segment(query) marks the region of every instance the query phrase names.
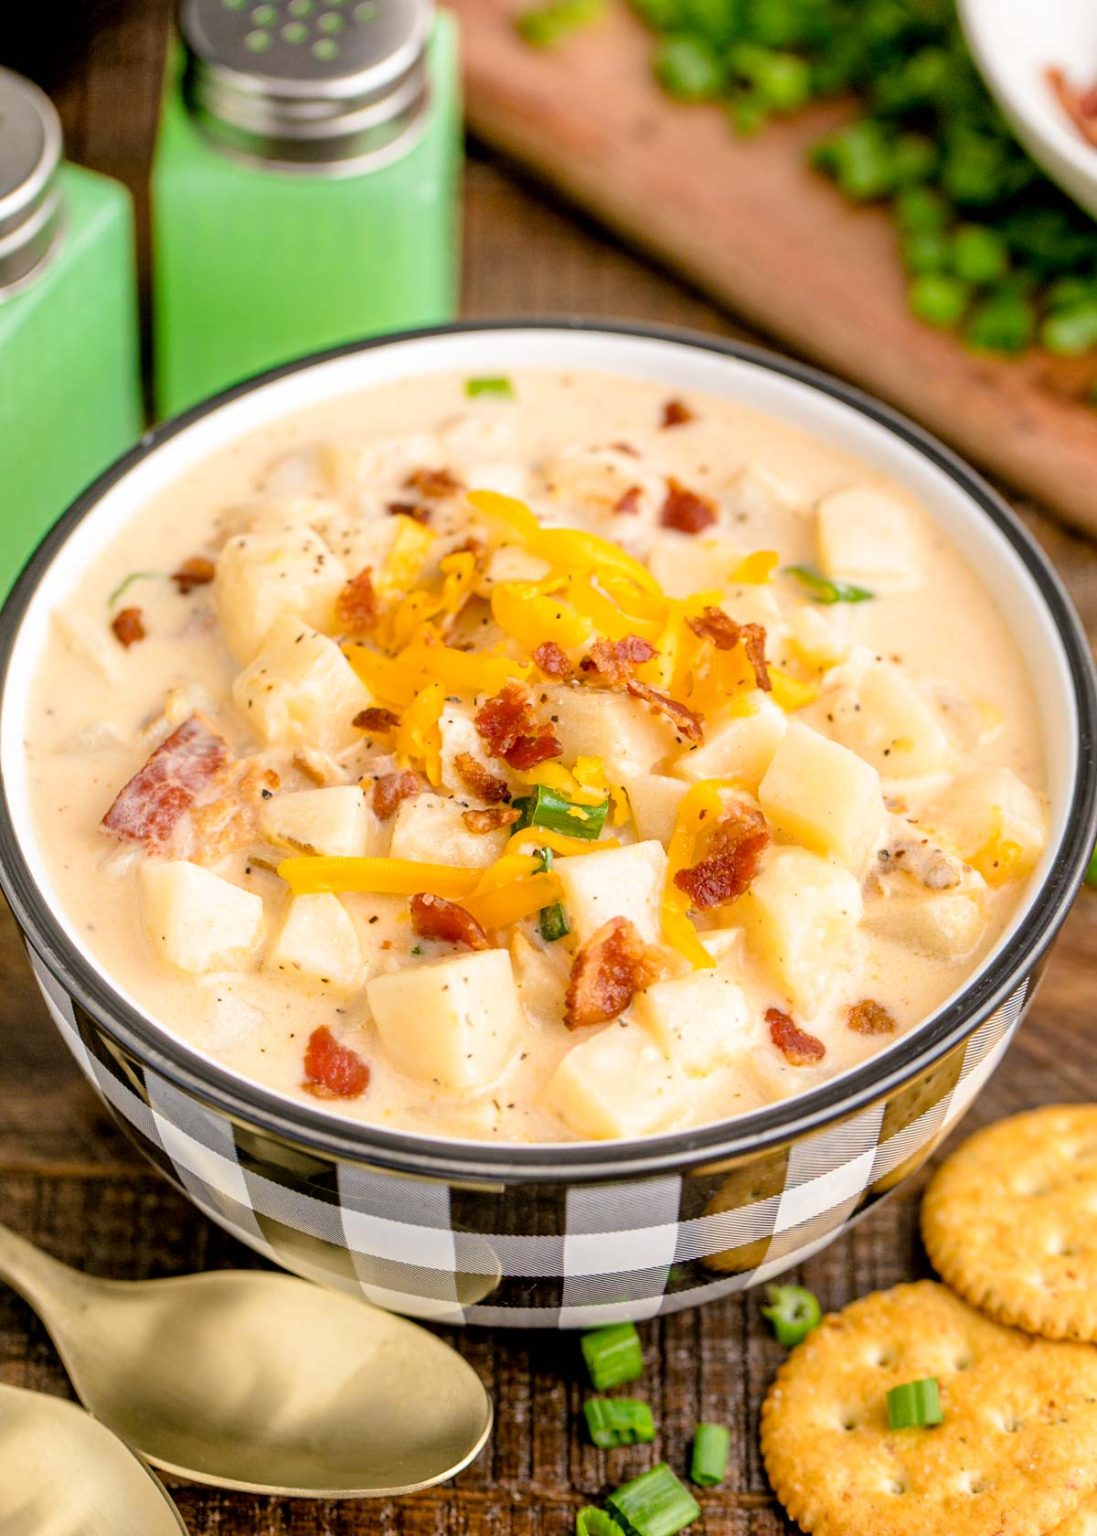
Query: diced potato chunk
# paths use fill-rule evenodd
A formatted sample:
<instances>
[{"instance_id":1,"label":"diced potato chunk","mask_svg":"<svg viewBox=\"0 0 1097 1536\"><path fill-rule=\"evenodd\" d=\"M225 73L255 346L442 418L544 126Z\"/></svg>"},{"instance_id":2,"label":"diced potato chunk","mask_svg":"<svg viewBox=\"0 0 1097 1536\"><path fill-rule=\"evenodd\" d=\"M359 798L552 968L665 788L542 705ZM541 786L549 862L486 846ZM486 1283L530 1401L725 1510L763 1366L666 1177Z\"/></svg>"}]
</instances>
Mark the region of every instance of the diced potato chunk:
<instances>
[{"instance_id":1,"label":"diced potato chunk","mask_svg":"<svg viewBox=\"0 0 1097 1536\"><path fill-rule=\"evenodd\" d=\"M644 774L631 775L624 783L637 833L641 839L658 841L666 845L672 833L679 805L688 788L684 780L659 774Z\"/></svg>"},{"instance_id":2,"label":"diced potato chunk","mask_svg":"<svg viewBox=\"0 0 1097 1536\"><path fill-rule=\"evenodd\" d=\"M893 665L884 663L868 666L855 684L826 698L827 721L836 739L870 763L886 778L928 775L947 769L950 753L950 739L935 709L904 673Z\"/></svg>"},{"instance_id":3,"label":"diced potato chunk","mask_svg":"<svg viewBox=\"0 0 1097 1536\"><path fill-rule=\"evenodd\" d=\"M754 794L766 772L786 732L788 721L786 713L762 690L754 690L736 701L734 715L707 731L704 743L698 748L685 750L672 764L673 772L691 780L714 778L735 778Z\"/></svg>"},{"instance_id":4,"label":"diced potato chunk","mask_svg":"<svg viewBox=\"0 0 1097 1536\"><path fill-rule=\"evenodd\" d=\"M973 951L982 937L988 921L985 901L980 890L964 889L887 896L870 902L865 909L864 926L867 931L900 944L931 958L948 960L962 958Z\"/></svg>"},{"instance_id":5,"label":"diced potato chunk","mask_svg":"<svg viewBox=\"0 0 1097 1536\"><path fill-rule=\"evenodd\" d=\"M544 1101L580 1139L604 1139L645 1135L664 1129L684 1117L689 1104L687 1084L645 1029L636 1024L614 1024L573 1046L561 1060L546 1087Z\"/></svg>"},{"instance_id":6,"label":"diced potato chunk","mask_svg":"<svg viewBox=\"0 0 1097 1536\"><path fill-rule=\"evenodd\" d=\"M242 534L228 540L217 559L214 596L225 640L236 661L244 666L255 658L276 620L287 617L297 618L313 629L326 630L332 627L335 602L347 577L343 565L315 531L304 525L292 529Z\"/></svg>"},{"instance_id":7,"label":"diced potato chunk","mask_svg":"<svg viewBox=\"0 0 1097 1536\"><path fill-rule=\"evenodd\" d=\"M849 643L834 623L823 615L817 607L805 606L790 610L786 616L792 646L805 662L822 670L838 664L846 657L849 651Z\"/></svg>"},{"instance_id":8,"label":"diced potato chunk","mask_svg":"<svg viewBox=\"0 0 1097 1536\"><path fill-rule=\"evenodd\" d=\"M402 802L392 822L390 857L468 867L488 867L502 855L511 829L502 828L483 833L472 832L463 824L461 803L442 795L425 793Z\"/></svg>"},{"instance_id":9,"label":"diced potato chunk","mask_svg":"<svg viewBox=\"0 0 1097 1536\"><path fill-rule=\"evenodd\" d=\"M819 563L824 576L877 590L917 584L921 577L920 551L908 507L896 494L878 484L853 484L823 497L817 508L817 536Z\"/></svg>"},{"instance_id":10,"label":"diced potato chunk","mask_svg":"<svg viewBox=\"0 0 1097 1536\"><path fill-rule=\"evenodd\" d=\"M751 1045L748 1036L750 1017L746 998L737 980L718 969L705 969L677 978L660 981L635 998L632 1009L636 1019L648 1029L667 1056L691 1076L702 1077L724 1066L733 1065Z\"/></svg>"},{"instance_id":11,"label":"diced potato chunk","mask_svg":"<svg viewBox=\"0 0 1097 1536\"><path fill-rule=\"evenodd\" d=\"M370 840L372 816L367 806L363 792L357 785L344 785L281 794L263 802L259 817L259 829L263 837L276 846L303 853L330 856L366 856Z\"/></svg>"},{"instance_id":12,"label":"diced potato chunk","mask_svg":"<svg viewBox=\"0 0 1097 1536\"><path fill-rule=\"evenodd\" d=\"M263 962L265 969L348 996L360 989L365 979L365 969L357 935L351 919L337 896L325 893L292 898L281 927Z\"/></svg>"},{"instance_id":13,"label":"diced potato chunk","mask_svg":"<svg viewBox=\"0 0 1097 1536\"><path fill-rule=\"evenodd\" d=\"M554 720L554 727L563 747L563 762L571 764L580 756L601 757L623 778L631 774L649 772L665 756L680 749L680 743L673 728L666 720L656 716L641 702L626 695L585 687L553 686L545 690L547 698L543 713Z\"/></svg>"},{"instance_id":14,"label":"diced potato chunk","mask_svg":"<svg viewBox=\"0 0 1097 1536\"><path fill-rule=\"evenodd\" d=\"M800 848L781 847L770 850L747 893L734 905L733 914L745 929L750 950L765 966L796 1007L813 1013L835 978L863 913L859 882L840 863Z\"/></svg>"},{"instance_id":15,"label":"diced potato chunk","mask_svg":"<svg viewBox=\"0 0 1097 1536\"><path fill-rule=\"evenodd\" d=\"M480 1089L492 1083L506 1067L522 1038L525 1022L507 951L498 948L446 958L372 978L366 985L367 999L389 1057L400 1071L450 1089Z\"/></svg>"},{"instance_id":16,"label":"diced potato chunk","mask_svg":"<svg viewBox=\"0 0 1097 1536\"><path fill-rule=\"evenodd\" d=\"M653 539L648 559L648 567L665 594L671 598L687 598L701 591L724 588L743 553L727 539L691 536L676 532L661 532Z\"/></svg>"},{"instance_id":17,"label":"diced potato chunk","mask_svg":"<svg viewBox=\"0 0 1097 1536\"><path fill-rule=\"evenodd\" d=\"M357 714L371 704L371 698L335 642L307 628L298 619L287 617L277 621L268 636L263 650L235 680L232 694L239 709L263 741L281 746L308 745L329 752L340 752L360 739L352 723Z\"/></svg>"},{"instance_id":18,"label":"diced potato chunk","mask_svg":"<svg viewBox=\"0 0 1097 1536\"><path fill-rule=\"evenodd\" d=\"M544 578L551 568L548 563L520 545L500 545L489 557L484 568L481 583L483 590L487 591L496 584L502 582L535 582Z\"/></svg>"},{"instance_id":19,"label":"diced potato chunk","mask_svg":"<svg viewBox=\"0 0 1097 1536\"><path fill-rule=\"evenodd\" d=\"M658 942L660 920L659 909L666 872L666 854L661 842L649 840L631 845L590 854L558 858L553 866L561 884L563 905L580 945L611 918L622 917L631 920L646 942Z\"/></svg>"},{"instance_id":20,"label":"diced potato chunk","mask_svg":"<svg viewBox=\"0 0 1097 1536\"><path fill-rule=\"evenodd\" d=\"M1043 851L1048 833L1045 803L1012 769L1002 767L961 775L927 807L919 819L938 835L993 886L1030 874Z\"/></svg>"},{"instance_id":21,"label":"diced potato chunk","mask_svg":"<svg viewBox=\"0 0 1097 1536\"><path fill-rule=\"evenodd\" d=\"M819 853L834 855L859 875L883 831L885 812L877 771L848 748L830 740L798 721L791 722L760 784L757 797L768 820L779 831Z\"/></svg>"},{"instance_id":22,"label":"diced potato chunk","mask_svg":"<svg viewBox=\"0 0 1097 1536\"><path fill-rule=\"evenodd\" d=\"M141 908L144 924L154 950L164 962L192 973L239 967L247 963L258 946L264 925L263 899L189 861L150 859L140 865Z\"/></svg>"},{"instance_id":23,"label":"diced potato chunk","mask_svg":"<svg viewBox=\"0 0 1097 1536\"><path fill-rule=\"evenodd\" d=\"M471 756L493 778L508 781L513 777L504 762L490 757L486 751L484 741L475 728L473 710L466 704L447 701L439 720L439 728L441 739L441 786L451 793L467 797L470 792L456 766L456 757L465 754Z\"/></svg>"}]
</instances>

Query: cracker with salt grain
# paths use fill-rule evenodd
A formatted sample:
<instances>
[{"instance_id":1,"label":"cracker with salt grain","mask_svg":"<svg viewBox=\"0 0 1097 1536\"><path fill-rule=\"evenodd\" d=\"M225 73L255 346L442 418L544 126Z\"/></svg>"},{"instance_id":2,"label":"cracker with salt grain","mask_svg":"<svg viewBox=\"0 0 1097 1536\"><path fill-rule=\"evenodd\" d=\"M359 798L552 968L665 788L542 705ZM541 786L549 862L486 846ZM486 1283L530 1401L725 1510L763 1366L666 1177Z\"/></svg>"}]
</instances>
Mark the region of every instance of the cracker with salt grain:
<instances>
[{"instance_id":1,"label":"cracker with salt grain","mask_svg":"<svg viewBox=\"0 0 1097 1536\"><path fill-rule=\"evenodd\" d=\"M867 1296L825 1319L784 1362L761 1409L761 1444L764 1463L777 1497L800 1527L817 1536L1083 1536L1083 1530L1056 1531L1097 1489L1097 1349L1033 1338L988 1320L936 1282L922 1281ZM944 1421L933 1428L888 1429L886 1398L890 1388L929 1376L938 1380Z\"/></svg>"},{"instance_id":2,"label":"cracker with salt grain","mask_svg":"<svg viewBox=\"0 0 1097 1536\"><path fill-rule=\"evenodd\" d=\"M927 1188L922 1208L922 1231L929 1257L942 1278L967 1300L997 1320L1049 1338L1097 1341L1097 1105L1052 1106L1000 1121L976 1133L942 1164Z\"/></svg>"}]
</instances>

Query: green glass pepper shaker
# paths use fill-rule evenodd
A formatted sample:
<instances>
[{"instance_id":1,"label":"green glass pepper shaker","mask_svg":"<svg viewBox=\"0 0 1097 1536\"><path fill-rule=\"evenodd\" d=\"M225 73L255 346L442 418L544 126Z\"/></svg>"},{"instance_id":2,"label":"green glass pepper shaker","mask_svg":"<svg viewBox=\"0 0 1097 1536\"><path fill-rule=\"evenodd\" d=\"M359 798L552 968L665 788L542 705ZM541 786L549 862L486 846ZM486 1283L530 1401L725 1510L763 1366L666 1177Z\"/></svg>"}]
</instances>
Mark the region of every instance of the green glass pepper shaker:
<instances>
[{"instance_id":1,"label":"green glass pepper shaker","mask_svg":"<svg viewBox=\"0 0 1097 1536\"><path fill-rule=\"evenodd\" d=\"M182 0L179 16L181 42L169 62L153 175L154 347L157 409L167 416L240 379L304 353L363 336L451 319L457 299L459 237L457 203L461 137L456 24L424 0Z\"/></svg>"},{"instance_id":2,"label":"green glass pepper shaker","mask_svg":"<svg viewBox=\"0 0 1097 1536\"><path fill-rule=\"evenodd\" d=\"M112 180L63 162L61 125L51 101L36 85L0 67L0 598L5 595L35 545L78 492L139 436L142 423L132 211L128 193Z\"/></svg>"}]
</instances>

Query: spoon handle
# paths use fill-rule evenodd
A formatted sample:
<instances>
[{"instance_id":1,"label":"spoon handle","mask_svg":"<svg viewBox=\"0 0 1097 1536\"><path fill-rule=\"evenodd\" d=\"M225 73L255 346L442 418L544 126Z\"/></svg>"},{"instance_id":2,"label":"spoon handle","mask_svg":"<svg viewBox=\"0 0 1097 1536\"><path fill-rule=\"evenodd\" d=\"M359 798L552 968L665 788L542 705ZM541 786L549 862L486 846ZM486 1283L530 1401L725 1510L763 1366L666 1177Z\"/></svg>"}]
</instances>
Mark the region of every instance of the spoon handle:
<instances>
[{"instance_id":1,"label":"spoon handle","mask_svg":"<svg viewBox=\"0 0 1097 1536\"><path fill-rule=\"evenodd\" d=\"M78 1303L83 1285L83 1276L52 1258L6 1227L0 1224L0 1278L13 1288L45 1321Z\"/></svg>"}]
</instances>

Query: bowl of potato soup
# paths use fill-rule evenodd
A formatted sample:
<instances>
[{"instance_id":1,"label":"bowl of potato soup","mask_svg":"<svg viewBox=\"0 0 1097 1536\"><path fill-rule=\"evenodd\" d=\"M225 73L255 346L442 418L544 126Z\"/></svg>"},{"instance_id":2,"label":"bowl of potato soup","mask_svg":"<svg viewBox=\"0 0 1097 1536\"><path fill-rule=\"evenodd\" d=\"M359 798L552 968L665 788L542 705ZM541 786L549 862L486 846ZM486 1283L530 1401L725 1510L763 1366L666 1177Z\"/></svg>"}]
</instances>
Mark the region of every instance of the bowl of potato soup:
<instances>
[{"instance_id":1,"label":"bowl of potato soup","mask_svg":"<svg viewBox=\"0 0 1097 1536\"><path fill-rule=\"evenodd\" d=\"M773 1277L818 1249L928 1157L1002 1057L1085 868L1095 835L1094 684L1086 639L1053 571L1007 506L948 451L887 409L814 372L738 345L603 326L500 324L423 333L341 349L252 380L156 430L85 493L38 550L2 614L0 874L51 1015L95 1089L141 1147L211 1218L287 1269L420 1317L521 1326L583 1326L668 1312Z\"/></svg>"}]
</instances>

